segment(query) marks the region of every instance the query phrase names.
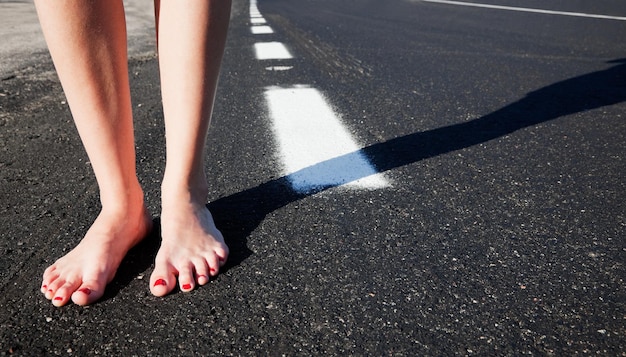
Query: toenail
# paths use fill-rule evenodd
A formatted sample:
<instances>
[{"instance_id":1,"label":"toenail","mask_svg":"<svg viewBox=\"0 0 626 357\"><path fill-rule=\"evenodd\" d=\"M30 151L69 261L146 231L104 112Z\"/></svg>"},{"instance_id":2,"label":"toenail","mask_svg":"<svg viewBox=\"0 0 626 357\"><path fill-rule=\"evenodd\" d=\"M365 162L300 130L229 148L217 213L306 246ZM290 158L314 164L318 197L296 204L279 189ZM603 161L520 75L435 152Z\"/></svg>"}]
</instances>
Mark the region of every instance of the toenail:
<instances>
[{"instance_id":1,"label":"toenail","mask_svg":"<svg viewBox=\"0 0 626 357\"><path fill-rule=\"evenodd\" d=\"M162 285L165 286L167 285L166 281L163 279L157 279L159 280L155 281L154 286Z\"/></svg>"},{"instance_id":2,"label":"toenail","mask_svg":"<svg viewBox=\"0 0 626 357\"><path fill-rule=\"evenodd\" d=\"M77 290L87 295L90 295L91 291L89 288L84 288Z\"/></svg>"},{"instance_id":3,"label":"toenail","mask_svg":"<svg viewBox=\"0 0 626 357\"><path fill-rule=\"evenodd\" d=\"M58 296L54 298L55 301L59 301L64 299L63 298L59 296Z\"/></svg>"},{"instance_id":4,"label":"toenail","mask_svg":"<svg viewBox=\"0 0 626 357\"><path fill-rule=\"evenodd\" d=\"M186 290L187 290L191 289L191 284L185 284L181 287Z\"/></svg>"},{"instance_id":5,"label":"toenail","mask_svg":"<svg viewBox=\"0 0 626 357\"><path fill-rule=\"evenodd\" d=\"M211 268L210 267L210 272L215 272L216 270L217 269Z\"/></svg>"},{"instance_id":6,"label":"toenail","mask_svg":"<svg viewBox=\"0 0 626 357\"><path fill-rule=\"evenodd\" d=\"M43 286L42 284L42 289L46 289L47 287L48 286L44 284Z\"/></svg>"}]
</instances>

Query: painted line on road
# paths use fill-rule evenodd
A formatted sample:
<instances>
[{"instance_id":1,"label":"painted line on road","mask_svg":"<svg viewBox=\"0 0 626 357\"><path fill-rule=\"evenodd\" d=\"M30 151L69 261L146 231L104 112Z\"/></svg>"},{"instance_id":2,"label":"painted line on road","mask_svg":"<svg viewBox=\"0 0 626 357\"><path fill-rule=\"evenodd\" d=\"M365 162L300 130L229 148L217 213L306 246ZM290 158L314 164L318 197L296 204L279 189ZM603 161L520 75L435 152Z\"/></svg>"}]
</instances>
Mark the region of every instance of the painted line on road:
<instances>
[{"instance_id":1,"label":"painted line on road","mask_svg":"<svg viewBox=\"0 0 626 357\"><path fill-rule=\"evenodd\" d=\"M274 33L273 29L269 26L263 25L259 26L253 26L249 29L251 29L252 34L272 34Z\"/></svg>"},{"instance_id":2,"label":"painted line on road","mask_svg":"<svg viewBox=\"0 0 626 357\"><path fill-rule=\"evenodd\" d=\"M265 97L284 168L287 173L286 177L295 191L305 193L330 187L347 186L351 188L376 189L391 186L383 174L378 172L357 144L348 130L343 126L339 117L318 90L304 85L285 87L268 87L265 91ZM293 55L282 42L259 42L254 44L255 53L258 60L279 60L292 59ZM258 9L256 0L250 0L250 8L251 34L274 34L273 29L268 25ZM265 70L272 71L287 71L294 68L290 65L271 65Z\"/></svg>"},{"instance_id":3,"label":"painted line on road","mask_svg":"<svg viewBox=\"0 0 626 357\"><path fill-rule=\"evenodd\" d=\"M558 15L580 17L626 21L626 17L604 15L584 13L547 10L540 9L517 7L496 5L477 3L471 3L458 1L444 0L417 0L423 2L436 3L461 6L485 8L494 9L524 12Z\"/></svg>"},{"instance_id":4,"label":"painted line on road","mask_svg":"<svg viewBox=\"0 0 626 357\"><path fill-rule=\"evenodd\" d=\"M271 66L264 68L269 71L285 71L293 69L293 66Z\"/></svg>"},{"instance_id":5,"label":"painted line on road","mask_svg":"<svg viewBox=\"0 0 626 357\"><path fill-rule=\"evenodd\" d=\"M251 17L250 22L250 23L255 25L262 24L266 24L266 20L262 17Z\"/></svg>"},{"instance_id":6,"label":"painted line on road","mask_svg":"<svg viewBox=\"0 0 626 357\"><path fill-rule=\"evenodd\" d=\"M292 59L293 57L289 50L287 49L285 45L279 42L260 42L254 44L255 52L257 60L270 60L275 59L279 60L286 59Z\"/></svg>"},{"instance_id":7,"label":"painted line on road","mask_svg":"<svg viewBox=\"0 0 626 357\"><path fill-rule=\"evenodd\" d=\"M346 185L350 187L372 189L388 187L389 184L383 174L379 173L364 154L320 92L316 89L306 86L294 86L290 87L271 87L266 89L265 94L275 134L279 145L280 153L292 187L299 192L309 192L316 189Z\"/></svg>"}]
</instances>

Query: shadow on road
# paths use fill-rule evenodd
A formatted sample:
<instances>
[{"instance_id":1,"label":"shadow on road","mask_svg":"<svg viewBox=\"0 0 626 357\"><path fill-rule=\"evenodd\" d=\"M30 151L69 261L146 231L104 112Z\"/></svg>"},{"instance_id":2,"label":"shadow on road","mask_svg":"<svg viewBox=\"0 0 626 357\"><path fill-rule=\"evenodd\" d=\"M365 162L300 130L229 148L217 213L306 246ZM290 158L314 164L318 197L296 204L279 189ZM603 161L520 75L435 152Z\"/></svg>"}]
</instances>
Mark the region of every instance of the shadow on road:
<instances>
[{"instance_id":1,"label":"shadow on road","mask_svg":"<svg viewBox=\"0 0 626 357\"><path fill-rule=\"evenodd\" d=\"M122 262L113 281L107 287L103 296L99 301L105 301L117 295L123 288L127 286L135 279L147 270L154 262L161 241L160 224L160 219L156 217L153 221L153 229L146 238L130 250ZM150 275L145 275L144 280L149 281Z\"/></svg>"},{"instance_id":2,"label":"shadow on road","mask_svg":"<svg viewBox=\"0 0 626 357\"><path fill-rule=\"evenodd\" d=\"M626 58L609 62L617 64L607 69L562 81L530 93L518 101L482 117L466 122L404 136L369 146L361 150L305 168L298 173L314 176L332 161L339 160L344 161L363 152L381 173L390 170L436 156L482 143L514 132L518 130L564 116L626 101ZM224 234L232 251L226 268L236 266L253 253L247 247L247 238L268 214L293 202L328 189L334 186L319 187L305 193L293 191L289 182L290 176L285 176L220 199L208 204L218 226ZM143 255L129 254L130 264L125 264L116 285L120 287L126 285L140 272L145 270L151 263L158 247L158 233L153 233L152 238L143 243ZM126 273L135 274L127 278L122 278ZM355 181L363 177L354 177Z\"/></svg>"},{"instance_id":3,"label":"shadow on road","mask_svg":"<svg viewBox=\"0 0 626 357\"><path fill-rule=\"evenodd\" d=\"M492 113L470 121L401 137L367 147L362 150L372 161L380 171L385 171L422 160L489 141L527 127L535 125L564 116L626 101L626 58L609 62L618 64L606 70L591 73L559 82L530 93L525 97Z\"/></svg>"},{"instance_id":4,"label":"shadow on road","mask_svg":"<svg viewBox=\"0 0 626 357\"><path fill-rule=\"evenodd\" d=\"M485 142L511 133L521 129L564 116L626 101L626 58L609 62L617 64L607 69L562 81L530 93L518 101L487 115L467 122L407 135L369 146L359 151L367 156L380 172L386 171L422 160ZM238 193L219 199L207 205L215 217L216 223L224 233L233 252L230 259L231 266L238 264L250 254L246 247L246 240L249 235L268 214L295 201L333 187L321 187L305 193L300 193L292 190L288 175ZM324 167L328 166L330 161L346 161L352 156L357 157L360 152L355 152L300 170L309 172L304 177L319 176L316 171L325 172ZM353 177L354 181L363 177Z\"/></svg>"}]
</instances>

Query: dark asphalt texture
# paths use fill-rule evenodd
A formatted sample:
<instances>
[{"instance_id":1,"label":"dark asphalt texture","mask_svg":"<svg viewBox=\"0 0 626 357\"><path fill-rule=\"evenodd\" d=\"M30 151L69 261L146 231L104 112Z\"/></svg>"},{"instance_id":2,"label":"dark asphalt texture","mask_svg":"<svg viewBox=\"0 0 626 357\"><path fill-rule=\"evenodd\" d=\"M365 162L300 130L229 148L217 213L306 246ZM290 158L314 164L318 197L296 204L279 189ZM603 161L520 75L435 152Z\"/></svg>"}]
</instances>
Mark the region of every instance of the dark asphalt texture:
<instances>
[{"instance_id":1,"label":"dark asphalt texture","mask_svg":"<svg viewBox=\"0 0 626 357\"><path fill-rule=\"evenodd\" d=\"M0 80L0 355L132 355L177 356L206 355L355 355L379 356L518 355L626 355L625 226L626 174L626 22L473 8L400 0L259 0L259 8L276 34L251 35L247 1L236 0L208 147L207 167L211 184L209 205L232 250L227 269L211 283L187 294L176 291L163 299L150 296L147 284L158 245L158 229L128 255L102 301L86 308L71 305L55 309L39 292L43 269L77 244L99 210L97 187L49 57ZM367 191L328 186L304 195L292 191L282 169L262 92L267 86L309 85L324 93L375 165L393 183L391 188ZM130 59L139 176L158 224L160 181L164 164L164 142L156 57L146 55ZM580 2L554 0L549 9L626 16L626 4L619 0ZM257 61L252 46L257 41L281 41L296 55L293 60ZM544 1L489 0L498 4L547 8ZM294 66L289 71L269 71L269 66Z\"/></svg>"}]
</instances>

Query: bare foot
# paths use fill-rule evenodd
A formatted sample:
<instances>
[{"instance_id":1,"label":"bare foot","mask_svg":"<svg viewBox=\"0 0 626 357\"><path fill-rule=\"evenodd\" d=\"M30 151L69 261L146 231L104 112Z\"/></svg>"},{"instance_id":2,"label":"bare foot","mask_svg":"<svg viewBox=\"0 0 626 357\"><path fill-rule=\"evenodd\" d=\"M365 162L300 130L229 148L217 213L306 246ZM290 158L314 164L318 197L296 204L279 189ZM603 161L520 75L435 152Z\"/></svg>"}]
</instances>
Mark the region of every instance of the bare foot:
<instances>
[{"instance_id":1,"label":"bare foot","mask_svg":"<svg viewBox=\"0 0 626 357\"><path fill-rule=\"evenodd\" d=\"M184 292L192 291L196 285L203 285L209 282L210 277L216 276L228 257L229 250L220 231L216 227L210 213L204 204L183 201L174 204L164 205L161 217L162 244L156 256L155 267L150 280L150 290L156 296L163 296L171 292L175 288L177 277L180 289Z\"/></svg>"},{"instance_id":2,"label":"bare foot","mask_svg":"<svg viewBox=\"0 0 626 357\"><path fill-rule=\"evenodd\" d=\"M123 258L129 250L148 234L151 228L152 220L146 208L142 206L134 212L101 212L81 242L71 251L45 270L41 291L56 306L63 306L71 300L77 305L87 305L99 299L103 294L106 286L113 278Z\"/></svg>"}]
</instances>

